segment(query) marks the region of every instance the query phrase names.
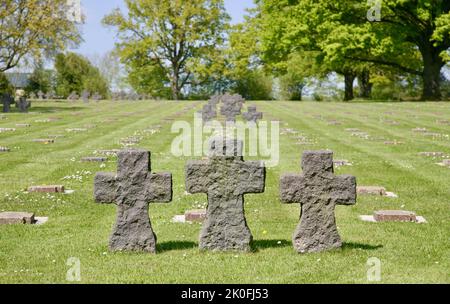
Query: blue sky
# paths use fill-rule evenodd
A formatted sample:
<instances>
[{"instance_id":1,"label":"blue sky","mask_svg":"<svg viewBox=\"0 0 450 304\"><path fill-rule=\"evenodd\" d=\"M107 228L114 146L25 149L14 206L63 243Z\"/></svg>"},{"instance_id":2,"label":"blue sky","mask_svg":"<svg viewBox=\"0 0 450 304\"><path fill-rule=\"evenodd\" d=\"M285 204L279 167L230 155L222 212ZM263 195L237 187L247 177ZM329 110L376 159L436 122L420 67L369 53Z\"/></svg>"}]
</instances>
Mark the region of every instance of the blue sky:
<instances>
[{"instance_id":1,"label":"blue sky","mask_svg":"<svg viewBox=\"0 0 450 304\"><path fill-rule=\"evenodd\" d=\"M94 54L102 54L114 48L115 34L112 29L109 29L102 26L101 21L103 17L117 7L124 8L125 6L123 0L81 0L83 8L83 11L87 18L86 22L82 27L83 37L85 42L80 45L75 51L88 56ZM225 0L226 9L232 18L234 23L242 21L245 14L245 9L253 6L253 0Z\"/></svg>"}]
</instances>

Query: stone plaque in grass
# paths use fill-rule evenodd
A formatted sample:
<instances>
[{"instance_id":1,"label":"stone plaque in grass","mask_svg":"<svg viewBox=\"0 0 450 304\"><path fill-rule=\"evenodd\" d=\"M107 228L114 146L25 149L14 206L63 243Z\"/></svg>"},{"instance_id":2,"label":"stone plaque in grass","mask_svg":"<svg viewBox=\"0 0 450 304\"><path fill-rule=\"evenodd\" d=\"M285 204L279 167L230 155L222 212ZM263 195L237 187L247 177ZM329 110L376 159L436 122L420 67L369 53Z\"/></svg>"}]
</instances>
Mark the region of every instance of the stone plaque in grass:
<instances>
[{"instance_id":1,"label":"stone plaque in grass","mask_svg":"<svg viewBox=\"0 0 450 304\"><path fill-rule=\"evenodd\" d=\"M416 215L414 212L399 210L380 210L382 211L378 211L374 212L374 217L375 221L380 222L416 222Z\"/></svg>"},{"instance_id":2,"label":"stone plaque in grass","mask_svg":"<svg viewBox=\"0 0 450 304\"><path fill-rule=\"evenodd\" d=\"M421 152L420 151L419 156L434 157L441 157L445 155L445 153L443 152Z\"/></svg>"},{"instance_id":3,"label":"stone plaque in grass","mask_svg":"<svg viewBox=\"0 0 450 304\"><path fill-rule=\"evenodd\" d=\"M206 209L201 209L197 210L189 210L185 212L185 219L186 221L195 222L203 222L206 218L207 213Z\"/></svg>"},{"instance_id":4,"label":"stone plaque in grass","mask_svg":"<svg viewBox=\"0 0 450 304\"><path fill-rule=\"evenodd\" d=\"M347 160L333 160L334 166L338 167L343 166L351 166L352 164Z\"/></svg>"},{"instance_id":5,"label":"stone plaque in grass","mask_svg":"<svg viewBox=\"0 0 450 304\"><path fill-rule=\"evenodd\" d=\"M32 124L23 123L19 123L15 125L17 126L15 127L30 127L31 125Z\"/></svg>"},{"instance_id":6,"label":"stone plaque in grass","mask_svg":"<svg viewBox=\"0 0 450 304\"><path fill-rule=\"evenodd\" d=\"M386 190L384 187L378 186L358 186L357 189L357 193L363 195L373 195L386 196L387 194Z\"/></svg>"},{"instance_id":7,"label":"stone plaque in grass","mask_svg":"<svg viewBox=\"0 0 450 304\"><path fill-rule=\"evenodd\" d=\"M384 145L402 145L405 143L398 141L384 141Z\"/></svg>"},{"instance_id":8,"label":"stone plaque in grass","mask_svg":"<svg viewBox=\"0 0 450 304\"><path fill-rule=\"evenodd\" d=\"M65 189L63 185L44 185L42 186L32 186L28 188L28 192L33 193L64 193L64 191Z\"/></svg>"},{"instance_id":9,"label":"stone plaque in grass","mask_svg":"<svg viewBox=\"0 0 450 304\"><path fill-rule=\"evenodd\" d=\"M32 142L41 143L48 144L53 143L56 141L53 139L33 139Z\"/></svg>"},{"instance_id":10,"label":"stone plaque in grass","mask_svg":"<svg viewBox=\"0 0 450 304\"><path fill-rule=\"evenodd\" d=\"M0 153L3 152L10 152L10 149L6 147L0 147Z\"/></svg>"},{"instance_id":11,"label":"stone plaque in grass","mask_svg":"<svg viewBox=\"0 0 450 304\"><path fill-rule=\"evenodd\" d=\"M110 150L99 150L95 152L102 155L116 155L118 154L120 150L116 149L112 149Z\"/></svg>"},{"instance_id":12,"label":"stone plaque in grass","mask_svg":"<svg viewBox=\"0 0 450 304\"><path fill-rule=\"evenodd\" d=\"M13 132L17 130L14 128L0 128L0 133L5 132Z\"/></svg>"},{"instance_id":13,"label":"stone plaque in grass","mask_svg":"<svg viewBox=\"0 0 450 304\"><path fill-rule=\"evenodd\" d=\"M105 157L84 157L80 160L83 162L106 162L107 160L107 158Z\"/></svg>"},{"instance_id":14,"label":"stone plaque in grass","mask_svg":"<svg viewBox=\"0 0 450 304\"><path fill-rule=\"evenodd\" d=\"M412 129L412 132L418 133L422 133L427 132L427 129L425 128L416 128Z\"/></svg>"},{"instance_id":15,"label":"stone plaque in grass","mask_svg":"<svg viewBox=\"0 0 450 304\"><path fill-rule=\"evenodd\" d=\"M66 129L66 132L85 132L88 130L85 128L69 128L71 129Z\"/></svg>"},{"instance_id":16,"label":"stone plaque in grass","mask_svg":"<svg viewBox=\"0 0 450 304\"><path fill-rule=\"evenodd\" d=\"M0 225L11 224L33 224L36 222L34 213L20 212L3 212L1 213L0 214Z\"/></svg>"}]
</instances>

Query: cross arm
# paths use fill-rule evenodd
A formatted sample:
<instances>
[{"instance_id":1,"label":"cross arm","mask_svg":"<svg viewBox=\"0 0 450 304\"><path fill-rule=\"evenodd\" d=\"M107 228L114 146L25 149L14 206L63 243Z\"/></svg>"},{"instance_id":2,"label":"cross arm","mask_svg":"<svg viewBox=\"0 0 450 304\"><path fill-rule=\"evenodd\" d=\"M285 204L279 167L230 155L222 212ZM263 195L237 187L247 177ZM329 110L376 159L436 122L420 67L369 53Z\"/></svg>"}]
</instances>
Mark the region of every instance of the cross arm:
<instances>
[{"instance_id":1,"label":"cross arm","mask_svg":"<svg viewBox=\"0 0 450 304\"><path fill-rule=\"evenodd\" d=\"M352 205L356 204L357 191L356 190L357 183L356 182L356 177L348 175L341 175L334 178L331 196L335 201L337 205Z\"/></svg>"},{"instance_id":2,"label":"cross arm","mask_svg":"<svg viewBox=\"0 0 450 304\"><path fill-rule=\"evenodd\" d=\"M167 203L171 201L173 193L172 184L172 174L167 172L162 173L153 173L149 174L148 178L147 187L147 200L153 202Z\"/></svg>"},{"instance_id":3,"label":"cross arm","mask_svg":"<svg viewBox=\"0 0 450 304\"><path fill-rule=\"evenodd\" d=\"M243 188L238 192L243 194L248 193L260 193L264 192L265 188L265 180L266 172L264 163L260 161L248 161L240 165L240 172L239 176L240 180L238 186Z\"/></svg>"},{"instance_id":4,"label":"cross arm","mask_svg":"<svg viewBox=\"0 0 450 304\"><path fill-rule=\"evenodd\" d=\"M208 163L204 161L189 161L186 165L186 188L187 192L192 193L206 193L208 190L209 179L208 168Z\"/></svg>"},{"instance_id":5,"label":"cross arm","mask_svg":"<svg viewBox=\"0 0 450 304\"><path fill-rule=\"evenodd\" d=\"M100 172L96 174L94 182L94 197L96 202L101 203L114 203L117 193L117 188L116 175L113 173L108 173Z\"/></svg>"},{"instance_id":6,"label":"cross arm","mask_svg":"<svg viewBox=\"0 0 450 304\"><path fill-rule=\"evenodd\" d=\"M281 202L287 204L297 203L301 203L303 190L305 185L303 176L296 174L286 174L281 177L280 182L280 194Z\"/></svg>"}]
</instances>

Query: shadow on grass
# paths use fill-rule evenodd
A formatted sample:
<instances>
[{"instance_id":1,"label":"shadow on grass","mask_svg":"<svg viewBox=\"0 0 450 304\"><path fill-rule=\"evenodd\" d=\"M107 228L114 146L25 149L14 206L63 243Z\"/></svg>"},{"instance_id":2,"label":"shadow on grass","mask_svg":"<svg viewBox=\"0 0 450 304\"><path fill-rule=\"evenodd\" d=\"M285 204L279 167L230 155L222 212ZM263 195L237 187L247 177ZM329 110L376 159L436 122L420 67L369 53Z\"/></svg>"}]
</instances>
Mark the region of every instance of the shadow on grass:
<instances>
[{"instance_id":1,"label":"shadow on grass","mask_svg":"<svg viewBox=\"0 0 450 304\"><path fill-rule=\"evenodd\" d=\"M345 249L352 250L356 249L369 250L374 250L384 247L381 245L372 245L359 243L347 242L348 243L343 243L342 248L342 249L347 250Z\"/></svg>"},{"instance_id":2,"label":"shadow on grass","mask_svg":"<svg viewBox=\"0 0 450 304\"><path fill-rule=\"evenodd\" d=\"M280 248L285 247L292 246L292 242L291 241L283 240L254 240L251 244L251 248L252 252L256 252L262 249L275 248Z\"/></svg>"},{"instance_id":3,"label":"shadow on grass","mask_svg":"<svg viewBox=\"0 0 450 304\"><path fill-rule=\"evenodd\" d=\"M171 241L169 242L157 243L157 252L159 253L171 251L180 250L193 249L198 247L198 244L194 242L186 241Z\"/></svg>"}]
</instances>

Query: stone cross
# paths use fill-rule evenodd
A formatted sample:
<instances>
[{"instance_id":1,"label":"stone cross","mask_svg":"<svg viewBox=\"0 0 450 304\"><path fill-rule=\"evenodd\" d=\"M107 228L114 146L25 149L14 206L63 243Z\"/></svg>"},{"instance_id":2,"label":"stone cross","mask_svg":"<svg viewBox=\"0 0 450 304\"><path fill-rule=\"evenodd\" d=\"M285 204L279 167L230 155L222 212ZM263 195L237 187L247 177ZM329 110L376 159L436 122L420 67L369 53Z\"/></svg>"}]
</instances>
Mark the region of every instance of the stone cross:
<instances>
[{"instance_id":1,"label":"stone cross","mask_svg":"<svg viewBox=\"0 0 450 304\"><path fill-rule=\"evenodd\" d=\"M257 112L257 110L256 106L249 106L248 108L248 112L243 114L244 119L250 122L254 122L255 123L263 118L263 113L261 112Z\"/></svg>"},{"instance_id":2,"label":"stone cross","mask_svg":"<svg viewBox=\"0 0 450 304\"><path fill-rule=\"evenodd\" d=\"M318 252L335 248L340 248L342 243L336 227L334 211L336 205L351 205L356 203L356 177L347 175L335 176L333 173L333 152L329 151L304 151L302 162L303 174L299 175L289 174L281 177L280 188L280 195L283 203L301 203L301 213L300 222L295 231L293 237L293 243L294 247L299 253Z\"/></svg>"},{"instance_id":3,"label":"stone cross","mask_svg":"<svg viewBox=\"0 0 450 304\"><path fill-rule=\"evenodd\" d=\"M13 104L14 100L12 96L9 94L5 93L1 95L1 98L3 106L3 113L8 113L10 112L11 104L12 102Z\"/></svg>"},{"instance_id":4,"label":"stone cross","mask_svg":"<svg viewBox=\"0 0 450 304\"><path fill-rule=\"evenodd\" d=\"M219 251L237 250L242 251L251 251L250 244L252 240L252 235L247 225L244 213L244 195L248 193L263 193L265 186L265 167L263 162L257 161L244 161L242 155L242 141L219 138L210 139L209 158L205 161L191 161L186 164L186 188L189 193L206 193L208 201L207 214L200 236L200 249Z\"/></svg>"},{"instance_id":5,"label":"stone cross","mask_svg":"<svg viewBox=\"0 0 450 304\"><path fill-rule=\"evenodd\" d=\"M44 93L41 91L40 91L36 94L38 95L38 99L41 100L44 98Z\"/></svg>"},{"instance_id":6,"label":"stone cross","mask_svg":"<svg viewBox=\"0 0 450 304\"><path fill-rule=\"evenodd\" d=\"M81 97L84 103L88 103L89 101L90 93L86 90L84 90L81 95Z\"/></svg>"},{"instance_id":7,"label":"stone cross","mask_svg":"<svg viewBox=\"0 0 450 304\"><path fill-rule=\"evenodd\" d=\"M118 206L117 218L115 227L111 236L109 246L112 251L143 251L152 253L156 253L156 236L153 232L148 212L148 202L159 202L166 203L172 201L172 175L169 173L151 173L150 164L150 152L143 150L123 150L118 153L118 170L117 174L100 172L95 176L94 193L95 200L100 203L108 203L115 202Z\"/></svg>"},{"instance_id":8,"label":"stone cross","mask_svg":"<svg viewBox=\"0 0 450 304\"><path fill-rule=\"evenodd\" d=\"M29 108L31 107L31 102L29 101L24 97L20 97L18 102L17 104L20 112L23 113L27 113Z\"/></svg>"},{"instance_id":9,"label":"stone cross","mask_svg":"<svg viewBox=\"0 0 450 304\"><path fill-rule=\"evenodd\" d=\"M217 117L216 106L213 104L209 103L205 105L204 104L202 111L200 112L202 115L202 120L205 122L209 121Z\"/></svg>"}]
</instances>

